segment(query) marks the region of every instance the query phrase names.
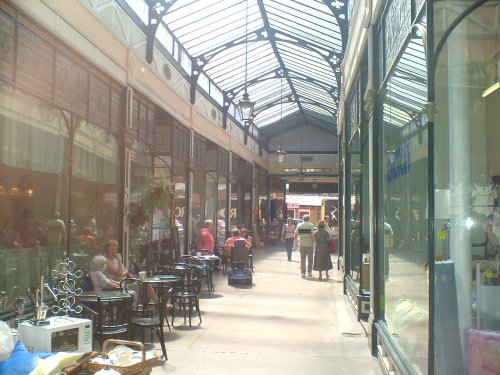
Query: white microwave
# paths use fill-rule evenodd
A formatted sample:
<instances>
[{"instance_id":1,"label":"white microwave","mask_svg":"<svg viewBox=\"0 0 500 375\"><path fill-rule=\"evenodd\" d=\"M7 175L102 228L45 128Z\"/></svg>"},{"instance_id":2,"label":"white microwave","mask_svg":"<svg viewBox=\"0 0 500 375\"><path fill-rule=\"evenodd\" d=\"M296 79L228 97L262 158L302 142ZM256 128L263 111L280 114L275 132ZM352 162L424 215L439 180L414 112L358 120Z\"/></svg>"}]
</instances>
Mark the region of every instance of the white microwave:
<instances>
[{"instance_id":1,"label":"white microwave","mask_svg":"<svg viewBox=\"0 0 500 375\"><path fill-rule=\"evenodd\" d=\"M49 324L43 325L35 325L27 321L21 323L18 327L18 339L24 344L28 351L33 352L79 352L84 353L92 351L92 321L88 319L60 316L48 317Z\"/></svg>"}]
</instances>

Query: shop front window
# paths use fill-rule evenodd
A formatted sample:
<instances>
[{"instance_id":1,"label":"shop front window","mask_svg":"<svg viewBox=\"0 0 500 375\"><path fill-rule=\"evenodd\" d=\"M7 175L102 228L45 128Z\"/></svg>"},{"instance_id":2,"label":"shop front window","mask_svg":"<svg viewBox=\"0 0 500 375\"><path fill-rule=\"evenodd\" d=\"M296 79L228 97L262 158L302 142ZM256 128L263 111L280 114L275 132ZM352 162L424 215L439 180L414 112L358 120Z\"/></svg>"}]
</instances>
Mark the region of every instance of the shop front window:
<instances>
[{"instance_id":1,"label":"shop front window","mask_svg":"<svg viewBox=\"0 0 500 375\"><path fill-rule=\"evenodd\" d=\"M205 220L211 219L210 220L214 221L213 232L214 238L217 242L218 231L217 230L217 201L217 186L218 188L217 180L217 176L216 172L208 172L204 174L206 179L205 186Z\"/></svg>"},{"instance_id":2,"label":"shop front window","mask_svg":"<svg viewBox=\"0 0 500 375\"><path fill-rule=\"evenodd\" d=\"M402 54L386 84L383 105L383 153L382 157L383 173L381 180L383 196L383 236L381 278L384 282L385 293L383 294L382 309L391 338L396 340L409 361L423 373L428 373L429 306L428 279L426 264L428 260L429 246L427 230L428 224L428 160L427 121L422 112L427 96L425 48L422 38L412 38L404 49Z\"/></svg>"},{"instance_id":3,"label":"shop front window","mask_svg":"<svg viewBox=\"0 0 500 375\"><path fill-rule=\"evenodd\" d=\"M66 244L68 175L67 171L68 129L60 112L46 103L12 89L4 85L0 90L0 137L3 146L0 151L0 292L7 292L8 301L12 302L14 297L19 294L24 296L26 288L40 282L41 275L49 276L51 271L65 256ZM54 233L48 231L50 222L57 220L58 226Z\"/></svg>"},{"instance_id":4,"label":"shop front window","mask_svg":"<svg viewBox=\"0 0 500 375\"><path fill-rule=\"evenodd\" d=\"M192 229L191 233L192 233L191 243L196 244L200 234L205 218L204 200L205 200L204 193L205 195L205 173L201 170L195 170L193 173L193 185L192 200L191 204L192 210L191 221Z\"/></svg>"},{"instance_id":5,"label":"shop front window","mask_svg":"<svg viewBox=\"0 0 500 375\"><path fill-rule=\"evenodd\" d=\"M181 254L185 254L185 237L186 227L185 225L187 216L186 207L186 193L187 189L186 182L186 177L184 173L184 169L181 165L181 163L174 163L174 205L175 225L177 229L179 240L179 246Z\"/></svg>"},{"instance_id":6,"label":"shop front window","mask_svg":"<svg viewBox=\"0 0 500 375\"><path fill-rule=\"evenodd\" d=\"M152 176L151 157L147 154L147 150L144 144L139 143L136 152L132 153L132 157L130 169L130 187L129 210L129 256L137 261L140 259L140 247L149 243L151 239L151 223L147 214L147 207L144 207L143 196L144 188Z\"/></svg>"},{"instance_id":7,"label":"shop front window","mask_svg":"<svg viewBox=\"0 0 500 375\"><path fill-rule=\"evenodd\" d=\"M362 269L361 269L363 254L370 249L366 245L366 238L361 230L365 225L362 220L361 213L361 173L360 140L360 133L358 128L350 142L351 155L350 153L350 161L351 167L349 171L351 180L350 191L350 201L345 212L349 214L349 220L350 232L349 236L350 244L350 252L348 253L350 266L349 273L353 280L360 282Z\"/></svg>"},{"instance_id":8,"label":"shop front window","mask_svg":"<svg viewBox=\"0 0 500 375\"><path fill-rule=\"evenodd\" d=\"M219 176L218 180L217 195L217 247L223 247L226 239L229 235L226 227L227 221L227 178Z\"/></svg>"},{"instance_id":9,"label":"shop front window","mask_svg":"<svg viewBox=\"0 0 500 375\"><path fill-rule=\"evenodd\" d=\"M117 239L117 204L118 200L117 175L119 169L118 156L118 146L114 137L107 131L85 121L81 120L74 136L71 200L72 201L70 234L71 238L72 254L78 255L82 253L90 255L104 252L104 245L107 240Z\"/></svg>"},{"instance_id":10,"label":"shop front window","mask_svg":"<svg viewBox=\"0 0 500 375\"><path fill-rule=\"evenodd\" d=\"M499 281L500 233L499 189L500 185L500 149L498 145L500 137L500 91L498 81L500 74L500 31L498 26L499 2L487 2L467 15L466 11L469 1L450 12L446 7L435 8L436 33L444 33L457 16L464 16L448 37L436 62L436 107L439 111L435 119L435 192L434 226L437 232L434 241L436 257L435 265L435 333L435 356L437 369L448 365L450 353L460 353L458 364L464 365L466 356L480 352L483 358L498 358L494 345L488 343L487 335L500 332L500 285ZM470 362L469 373L482 372L475 363L487 363L478 359Z\"/></svg>"},{"instance_id":11,"label":"shop front window","mask_svg":"<svg viewBox=\"0 0 500 375\"><path fill-rule=\"evenodd\" d=\"M239 215L241 211L240 205L241 207L239 196L240 198L240 191L239 184L235 183L230 183L230 198L229 221L229 231L239 226Z\"/></svg>"}]
</instances>

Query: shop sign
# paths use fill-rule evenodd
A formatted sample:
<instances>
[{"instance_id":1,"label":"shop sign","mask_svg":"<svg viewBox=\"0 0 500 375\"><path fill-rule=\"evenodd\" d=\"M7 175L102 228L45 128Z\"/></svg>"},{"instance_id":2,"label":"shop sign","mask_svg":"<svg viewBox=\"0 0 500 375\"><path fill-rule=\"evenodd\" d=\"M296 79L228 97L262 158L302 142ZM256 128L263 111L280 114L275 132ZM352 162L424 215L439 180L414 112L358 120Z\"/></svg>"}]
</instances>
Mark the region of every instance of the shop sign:
<instances>
[{"instance_id":1,"label":"shop sign","mask_svg":"<svg viewBox=\"0 0 500 375\"><path fill-rule=\"evenodd\" d=\"M398 148L393 153L388 156L387 165L388 163L388 181L391 182L409 173L411 165L410 141L408 139Z\"/></svg>"}]
</instances>

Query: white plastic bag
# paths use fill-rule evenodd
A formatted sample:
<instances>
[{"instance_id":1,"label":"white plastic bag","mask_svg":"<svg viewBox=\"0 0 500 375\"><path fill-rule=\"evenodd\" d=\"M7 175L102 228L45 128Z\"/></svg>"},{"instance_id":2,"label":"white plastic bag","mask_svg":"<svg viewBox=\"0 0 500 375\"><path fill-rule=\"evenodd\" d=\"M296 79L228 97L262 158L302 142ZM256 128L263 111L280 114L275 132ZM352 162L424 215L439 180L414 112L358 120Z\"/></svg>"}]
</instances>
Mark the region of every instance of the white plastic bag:
<instances>
[{"instance_id":1,"label":"white plastic bag","mask_svg":"<svg viewBox=\"0 0 500 375\"><path fill-rule=\"evenodd\" d=\"M14 343L12 333L10 327L4 322L0 320L0 361L3 361L9 358L14 347Z\"/></svg>"}]
</instances>

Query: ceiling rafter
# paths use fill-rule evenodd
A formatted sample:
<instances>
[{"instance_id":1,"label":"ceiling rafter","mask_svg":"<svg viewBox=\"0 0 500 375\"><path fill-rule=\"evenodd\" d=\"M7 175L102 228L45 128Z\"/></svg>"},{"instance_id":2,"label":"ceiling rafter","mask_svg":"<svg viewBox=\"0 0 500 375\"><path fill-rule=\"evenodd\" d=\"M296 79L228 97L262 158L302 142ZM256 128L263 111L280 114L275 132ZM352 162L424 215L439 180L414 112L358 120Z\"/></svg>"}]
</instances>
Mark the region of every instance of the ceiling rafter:
<instances>
[{"instance_id":1,"label":"ceiling rafter","mask_svg":"<svg viewBox=\"0 0 500 375\"><path fill-rule=\"evenodd\" d=\"M215 0L143 0L148 8L148 24L145 28L147 36L147 59L152 62L155 37L160 22L173 37L184 55L190 59L190 100L194 104L199 78L203 73L222 95L223 125L225 129L230 108L245 87L253 87L254 94L250 93L251 97L257 96L257 104L253 119L258 129L271 127L276 117L277 110L269 110L281 103L295 103L297 107L288 105L290 113L299 114L304 124L332 116L332 123L336 121L341 85L340 65L346 46L348 29L346 0L316 0L310 3L297 0L241 0L237 2L228 2ZM259 43L253 50L253 61L249 64L250 78L243 83L242 70L248 68L242 66L241 45ZM242 31L242 12L246 1L251 7L250 30ZM262 83L278 78L283 79L286 87L284 91L274 84ZM235 47L239 48L226 54L222 53ZM317 107L317 117L311 106ZM238 63L232 67L232 60ZM217 65L209 63L216 60Z\"/></svg>"}]
</instances>

